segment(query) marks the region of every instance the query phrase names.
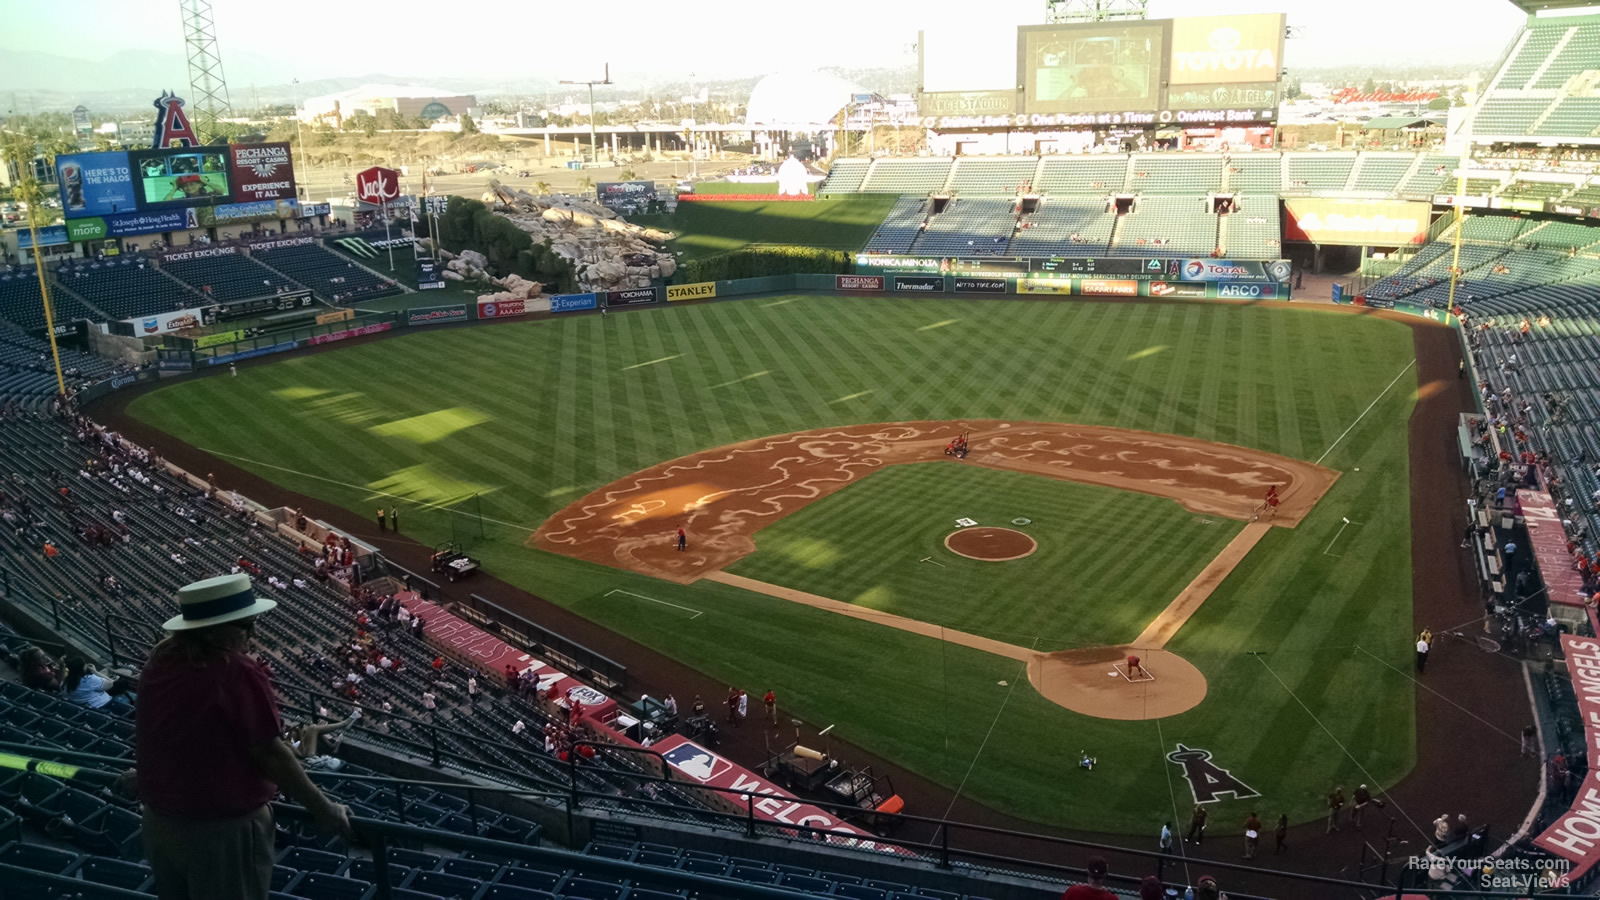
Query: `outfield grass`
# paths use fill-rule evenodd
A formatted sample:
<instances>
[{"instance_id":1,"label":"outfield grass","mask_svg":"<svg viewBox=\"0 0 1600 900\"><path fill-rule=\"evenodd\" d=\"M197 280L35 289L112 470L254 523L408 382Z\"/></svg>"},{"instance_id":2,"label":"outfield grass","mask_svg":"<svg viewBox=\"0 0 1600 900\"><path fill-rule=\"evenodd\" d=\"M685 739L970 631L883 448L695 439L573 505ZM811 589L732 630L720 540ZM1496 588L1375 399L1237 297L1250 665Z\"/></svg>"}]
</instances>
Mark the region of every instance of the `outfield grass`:
<instances>
[{"instance_id":1,"label":"outfield grass","mask_svg":"<svg viewBox=\"0 0 1600 900\"><path fill-rule=\"evenodd\" d=\"M956 464L937 463L889 467L757 533L757 552L729 568L737 574L1042 651L1131 642L1241 529L1238 522L1194 515L1169 499ZM1031 520L1019 528L1039 542L1035 554L1002 564L964 558L944 548L943 541L963 516L984 525L1011 527L1017 517Z\"/></svg>"},{"instance_id":2,"label":"outfield grass","mask_svg":"<svg viewBox=\"0 0 1600 900\"><path fill-rule=\"evenodd\" d=\"M1153 834L1161 821L1187 813L1183 782L1163 755L1178 742L1203 749L1265 796L1213 808L1221 832L1251 809L1314 820L1329 784L1393 784L1413 765L1407 421L1415 395L1409 330L1395 323L1328 310L1165 304L784 297L418 334L240 369L239 377L187 379L136 399L134 415L290 488L367 515L378 500L397 495L408 535L429 543L453 536L446 507L478 494L489 537L473 549L490 571L732 684L778 693L787 709L984 803L1028 819L1082 828ZM1158 722L1118 723L1079 716L1041 700L1013 661L713 583L680 586L531 550L524 543L541 520L590 490L662 460L744 439L833 424L962 417L1067 421L1179 433L1322 462L1345 473L1300 527L1272 531L1169 644L1206 673L1211 693L1196 710ZM1080 748L1102 759L1092 775L1071 767ZM697 618L672 607L607 592L619 588L704 613ZM1123 562L1114 546L1082 579ZM1003 477L976 489L1004 494Z\"/></svg>"},{"instance_id":3,"label":"outfield grass","mask_svg":"<svg viewBox=\"0 0 1600 900\"><path fill-rule=\"evenodd\" d=\"M353 305L356 309L365 312L385 312L403 309L464 303L474 305L479 294L489 292L475 285L470 287L463 283L447 281L444 288L366 300ZM389 269L389 250L379 250L376 258L370 259L350 253L330 240L327 247L334 252L351 258L387 277L391 277L414 290L417 285L415 265L415 244L393 247L394 270Z\"/></svg>"},{"instance_id":4,"label":"outfield grass","mask_svg":"<svg viewBox=\"0 0 1600 900\"><path fill-rule=\"evenodd\" d=\"M631 223L677 232L678 238L668 244L668 250L683 252L685 260L713 256L755 244L792 244L851 251L864 247L897 200L896 196L862 194L810 201L681 202L672 215L630 216Z\"/></svg>"}]
</instances>

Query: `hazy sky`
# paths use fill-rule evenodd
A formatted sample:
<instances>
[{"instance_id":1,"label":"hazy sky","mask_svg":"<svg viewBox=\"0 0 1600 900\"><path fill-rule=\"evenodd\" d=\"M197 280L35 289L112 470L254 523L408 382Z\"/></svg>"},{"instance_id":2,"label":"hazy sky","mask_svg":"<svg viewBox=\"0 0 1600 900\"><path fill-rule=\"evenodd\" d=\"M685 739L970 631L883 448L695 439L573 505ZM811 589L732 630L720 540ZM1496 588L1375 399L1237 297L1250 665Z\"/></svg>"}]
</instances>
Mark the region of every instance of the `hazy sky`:
<instances>
[{"instance_id":1,"label":"hazy sky","mask_svg":"<svg viewBox=\"0 0 1600 900\"><path fill-rule=\"evenodd\" d=\"M225 67L230 53L283 61L283 71L305 79L384 71L420 80L445 74L483 78L487 89L497 80L524 75L584 78L609 59L613 77L627 83L654 75L748 76L783 69L837 65L874 66L908 63L917 30L980 15L987 21L1037 25L1043 18L1044 0L812 0L803 4L738 0L561 2L557 0L473 0L467 3L349 0L215 0L216 21ZM1248 12L1282 12L1307 35L1286 48L1286 66L1321 66L1345 61L1369 64L1491 60L1507 45L1523 15L1506 0L1150 0L1151 18ZM0 48L35 51L96 61L122 51L183 52L178 5L170 0L52 0L8 4Z\"/></svg>"}]
</instances>

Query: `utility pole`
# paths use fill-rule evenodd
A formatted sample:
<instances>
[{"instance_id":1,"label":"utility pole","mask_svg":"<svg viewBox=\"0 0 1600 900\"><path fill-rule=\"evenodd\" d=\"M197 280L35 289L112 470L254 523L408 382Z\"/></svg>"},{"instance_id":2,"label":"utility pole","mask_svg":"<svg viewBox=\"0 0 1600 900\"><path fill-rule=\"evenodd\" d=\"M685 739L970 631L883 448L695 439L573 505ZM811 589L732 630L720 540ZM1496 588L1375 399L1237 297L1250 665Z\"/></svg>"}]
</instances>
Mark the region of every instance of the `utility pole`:
<instances>
[{"instance_id":1,"label":"utility pole","mask_svg":"<svg viewBox=\"0 0 1600 900\"><path fill-rule=\"evenodd\" d=\"M596 114L594 95L594 89L596 85L609 85L613 83L609 76L609 63L605 63L605 76L603 80L563 80L558 83L565 85L587 85L589 94L589 120L591 143L590 164L597 164L597 141L595 120Z\"/></svg>"}]
</instances>

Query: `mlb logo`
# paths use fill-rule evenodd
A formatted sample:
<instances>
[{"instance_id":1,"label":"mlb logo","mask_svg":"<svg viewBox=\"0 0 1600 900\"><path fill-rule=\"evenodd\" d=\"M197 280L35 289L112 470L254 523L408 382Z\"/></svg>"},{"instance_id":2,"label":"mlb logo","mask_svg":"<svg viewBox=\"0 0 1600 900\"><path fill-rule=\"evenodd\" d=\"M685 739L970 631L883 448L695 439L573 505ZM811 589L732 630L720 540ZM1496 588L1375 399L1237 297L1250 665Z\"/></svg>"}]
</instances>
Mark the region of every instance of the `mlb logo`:
<instances>
[{"instance_id":1,"label":"mlb logo","mask_svg":"<svg viewBox=\"0 0 1600 900\"><path fill-rule=\"evenodd\" d=\"M686 743L665 752L663 758L681 772L703 783L708 782L732 770L733 764L692 743Z\"/></svg>"}]
</instances>

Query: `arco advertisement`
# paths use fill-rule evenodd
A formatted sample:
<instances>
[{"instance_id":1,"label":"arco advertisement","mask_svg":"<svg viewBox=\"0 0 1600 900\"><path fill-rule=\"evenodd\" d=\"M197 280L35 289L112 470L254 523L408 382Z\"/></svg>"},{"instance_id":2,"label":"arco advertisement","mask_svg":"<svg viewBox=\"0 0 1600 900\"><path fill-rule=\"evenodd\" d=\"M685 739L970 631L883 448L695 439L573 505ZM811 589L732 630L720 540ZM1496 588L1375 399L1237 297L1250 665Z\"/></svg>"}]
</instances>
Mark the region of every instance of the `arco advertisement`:
<instances>
[{"instance_id":1,"label":"arco advertisement","mask_svg":"<svg viewBox=\"0 0 1600 900\"><path fill-rule=\"evenodd\" d=\"M1285 239L1332 245L1367 246L1398 246L1424 243L1430 222L1431 209L1427 202L1391 200L1354 200L1311 198L1285 199Z\"/></svg>"}]
</instances>

